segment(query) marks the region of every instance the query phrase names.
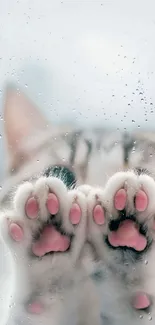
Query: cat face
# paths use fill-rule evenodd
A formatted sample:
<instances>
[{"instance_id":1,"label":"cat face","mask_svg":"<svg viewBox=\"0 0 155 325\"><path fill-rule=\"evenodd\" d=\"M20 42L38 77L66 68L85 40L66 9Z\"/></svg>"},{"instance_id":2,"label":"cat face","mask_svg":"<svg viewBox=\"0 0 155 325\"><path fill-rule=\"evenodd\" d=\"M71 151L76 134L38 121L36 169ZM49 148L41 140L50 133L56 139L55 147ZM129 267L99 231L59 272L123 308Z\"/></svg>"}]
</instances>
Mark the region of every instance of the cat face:
<instances>
[{"instance_id":1,"label":"cat face","mask_svg":"<svg viewBox=\"0 0 155 325\"><path fill-rule=\"evenodd\" d=\"M107 181L115 172L130 169L137 170L138 173L149 172L153 177L155 172L155 138L153 134L133 134L126 134L116 131L108 131L103 128L99 129L83 130L74 130L69 126L57 127L53 125L42 115L40 110L21 92L12 87L8 87L5 94L4 109L4 136L7 150L8 166L2 193L5 196L7 192L7 178L10 185L14 186L18 183L31 177L36 178L39 174L56 172L65 181L68 186L72 186L86 183L90 185L103 187Z\"/></svg>"}]
</instances>

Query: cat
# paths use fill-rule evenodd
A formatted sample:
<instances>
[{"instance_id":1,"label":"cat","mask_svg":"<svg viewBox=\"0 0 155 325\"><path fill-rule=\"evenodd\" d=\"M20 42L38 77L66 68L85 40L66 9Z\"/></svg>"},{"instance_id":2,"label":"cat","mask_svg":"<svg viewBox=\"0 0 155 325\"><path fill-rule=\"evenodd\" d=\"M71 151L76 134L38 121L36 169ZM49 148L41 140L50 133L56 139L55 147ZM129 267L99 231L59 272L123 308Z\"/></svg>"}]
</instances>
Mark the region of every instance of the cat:
<instances>
[{"instance_id":1,"label":"cat","mask_svg":"<svg viewBox=\"0 0 155 325\"><path fill-rule=\"evenodd\" d=\"M1 246L10 253L2 258L9 261L10 271L12 278L10 294L4 297L7 306L1 324L13 325L26 324L34 325L39 324L52 325L71 324L79 325L90 324L109 325L128 324L132 322L137 325L149 324L155 316L154 300L155 296L154 253L155 249L154 245L154 217L155 205L154 201L155 185L155 143L154 134L144 133L123 133L116 131L108 131L103 128L97 129L74 130L70 127L57 128L49 124L39 111L23 94L18 92L13 88L8 87L5 98L4 115L4 128L9 162L8 171L4 181L0 195L1 208L0 227Z\"/></svg>"}]
</instances>

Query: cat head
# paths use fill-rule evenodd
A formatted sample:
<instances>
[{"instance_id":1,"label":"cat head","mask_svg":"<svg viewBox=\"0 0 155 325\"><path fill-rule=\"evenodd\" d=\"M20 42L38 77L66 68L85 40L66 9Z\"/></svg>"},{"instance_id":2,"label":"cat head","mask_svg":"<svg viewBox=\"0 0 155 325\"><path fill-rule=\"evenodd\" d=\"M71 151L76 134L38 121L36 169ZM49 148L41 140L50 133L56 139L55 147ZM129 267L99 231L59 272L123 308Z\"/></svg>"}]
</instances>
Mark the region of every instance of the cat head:
<instances>
[{"instance_id":1,"label":"cat head","mask_svg":"<svg viewBox=\"0 0 155 325\"><path fill-rule=\"evenodd\" d=\"M3 117L4 123L3 130L4 128L3 136L5 144L6 154L5 164L6 168L2 194L7 193L9 187L28 179L37 177L50 167L53 165L64 166L68 164L68 155L69 155L66 141L63 138L69 136L71 130L67 126L57 127L48 121L35 104L21 91L12 86L7 86L4 97L4 104Z\"/></svg>"},{"instance_id":2,"label":"cat head","mask_svg":"<svg viewBox=\"0 0 155 325\"><path fill-rule=\"evenodd\" d=\"M131 135L127 138L119 132L106 132L103 127L99 130L92 130L74 131L70 126L56 127L45 118L39 109L24 93L9 85L6 89L4 99L4 137L7 150L7 169L2 193L7 192L9 187L22 181L37 177L46 170L49 170L50 166L64 166L75 175L78 184L86 183L94 186L103 186L109 177L118 171L137 168L148 169L154 174L155 148L153 135L150 135L151 143L147 133ZM127 167L125 165L127 159Z\"/></svg>"}]
</instances>

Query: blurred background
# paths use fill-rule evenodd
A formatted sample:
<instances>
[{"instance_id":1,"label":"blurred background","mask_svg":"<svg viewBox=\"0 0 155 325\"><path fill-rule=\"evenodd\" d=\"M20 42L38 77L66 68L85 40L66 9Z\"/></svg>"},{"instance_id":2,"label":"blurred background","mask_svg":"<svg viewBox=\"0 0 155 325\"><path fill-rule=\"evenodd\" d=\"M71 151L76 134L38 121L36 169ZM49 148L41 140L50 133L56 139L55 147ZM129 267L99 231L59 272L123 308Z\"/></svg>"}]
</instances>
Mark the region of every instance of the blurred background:
<instances>
[{"instance_id":1,"label":"blurred background","mask_svg":"<svg viewBox=\"0 0 155 325\"><path fill-rule=\"evenodd\" d=\"M5 86L7 82L12 82L29 96L52 122L59 124L63 122L75 124L75 126L102 126L107 128L112 127L123 130L136 128L154 130L155 118L155 5L154 0L89 0L45 0L0 0L0 135L0 157L4 153L3 132L3 103ZM1 159L0 177L2 177L6 158Z\"/></svg>"}]
</instances>

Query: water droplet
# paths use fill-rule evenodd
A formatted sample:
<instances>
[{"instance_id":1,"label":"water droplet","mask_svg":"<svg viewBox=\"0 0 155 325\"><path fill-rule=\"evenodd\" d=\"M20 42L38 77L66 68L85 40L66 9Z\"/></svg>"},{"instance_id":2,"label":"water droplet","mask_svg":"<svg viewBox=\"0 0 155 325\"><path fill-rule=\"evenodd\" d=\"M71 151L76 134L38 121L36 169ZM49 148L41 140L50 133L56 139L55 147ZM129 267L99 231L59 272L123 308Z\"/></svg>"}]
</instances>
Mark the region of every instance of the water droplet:
<instances>
[{"instance_id":1,"label":"water droplet","mask_svg":"<svg viewBox=\"0 0 155 325\"><path fill-rule=\"evenodd\" d=\"M145 260L144 264L145 263L146 266L148 264L148 260Z\"/></svg>"},{"instance_id":2,"label":"water droplet","mask_svg":"<svg viewBox=\"0 0 155 325\"><path fill-rule=\"evenodd\" d=\"M139 318L142 319L143 319L143 315L140 315Z\"/></svg>"},{"instance_id":3,"label":"water droplet","mask_svg":"<svg viewBox=\"0 0 155 325\"><path fill-rule=\"evenodd\" d=\"M25 84L25 88L29 87L27 86L29 85Z\"/></svg>"},{"instance_id":4,"label":"water droplet","mask_svg":"<svg viewBox=\"0 0 155 325\"><path fill-rule=\"evenodd\" d=\"M11 308L15 306L15 303L13 303L9 305L9 308Z\"/></svg>"},{"instance_id":5,"label":"water droplet","mask_svg":"<svg viewBox=\"0 0 155 325\"><path fill-rule=\"evenodd\" d=\"M150 322L152 319L152 317L150 313L148 319Z\"/></svg>"}]
</instances>

